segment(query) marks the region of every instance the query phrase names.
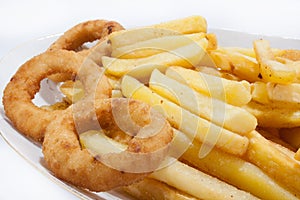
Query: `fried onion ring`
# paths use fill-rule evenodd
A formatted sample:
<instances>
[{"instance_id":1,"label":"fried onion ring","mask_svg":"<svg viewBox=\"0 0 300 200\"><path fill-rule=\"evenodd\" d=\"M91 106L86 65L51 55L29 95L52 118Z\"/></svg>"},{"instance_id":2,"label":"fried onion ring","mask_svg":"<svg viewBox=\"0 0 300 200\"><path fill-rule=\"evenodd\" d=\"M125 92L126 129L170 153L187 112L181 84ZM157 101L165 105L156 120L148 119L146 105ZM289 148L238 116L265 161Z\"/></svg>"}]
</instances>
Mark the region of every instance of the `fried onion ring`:
<instances>
[{"instance_id":1,"label":"fried onion ring","mask_svg":"<svg viewBox=\"0 0 300 200\"><path fill-rule=\"evenodd\" d=\"M49 47L47 51L54 51L62 49L72 51L78 51L78 53L84 56L88 56L96 47L102 43L106 36L115 31L123 30L124 28L119 23L114 21L100 20L91 20L76 25L68 30L61 36ZM68 74L60 74L56 74L48 77L55 82L61 82L64 80L72 78ZM79 50L85 42L92 42L96 40L100 40L95 46L90 49L84 49L80 51Z\"/></svg>"},{"instance_id":2,"label":"fried onion ring","mask_svg":"<svg viewBox=\"0 0 300 200\"><path fill-rule=\"evenodd\" d=\"M67 31L56 41L48 48L48 51L50 51L62 49L75 51L81 47L84 43L88 42L92 42L96 40L98 40L105 37L111 33L115 31L122 30L124 29L120 24L114 21L100 20L91 20L78 24Z\"/></svg>"},{"instance_id":3,"label":"fried onion ring","mask_svg":"<svg viewBox=\"0 0 300 200\"><path fill-rule=\"evenodd\" d=\"M168 145L171 141L173 136L172 128L165 118L155 115L157 121L162 122L162 127L154 134L149 135L140 130L135 133L132 130L133 138L128 142L128 146L125 152L134 154L132 156L116 155L112 155L111 159L114 161L119 160L118 164L125 164L129 169L132 167L138 169L138 172L126 172L126 169L122 170L115 166L104 164L102 159L96 159L103 156L103 155L95 157L89 153L88 149L82 148L80 144L72 112L68 112L64 115L60 116L47 127L43 144L43 148L44 158L49 169L53 172L55 176L60 178L79 187L83 187L92 191L106 191L117 187L131 184L143 178L157 168L166 155ZM120 128L114 115L114 108L118 112L120 107L129 106L129 110L131 115L131 119L123 118L125 124L130 119L144 128L154 119L150 115L151 106L135 100L121 98L119 99L103 99L95 103L95 111L97 116L97 120L103 129L111 128L115 129L117 125ZM139 169L143 167L149 164L153 165L152 171ZM93 120L83 114L82 118L86 120ZM144 158L140 160L134 159L143 154ZM104 155L104 157L109 158L111 155ZM147 130L153 130L153 126Z\"/></svg>"},{"instance_id":4,"label":"fried onion ring","mask_svg":"<svg viewBox=\"0 0 300 200\"><path fill-rule=\"evenodd\" d=\"M42 142L45 130L48 124L55 119L57 115L63 114L65 110L46 110L33 104L32 100L37 92L40 90L40 82L52 74L61 73L73 75L77 75L80 70L82 74L84 72L79 68L82 68L83 63L87 63L89 70L95 70L97 71L102 70L95 63L71 51L60 50L58 51L46 52L34 57L21 66L4 89L3 102L5 113L17 130L36 141ZM105 77L98 82L104 86L99 88L97 92L99 98L110 97L111 89L108 81ZM88 86L96 78L92 76L88 78L84 76L81 77ZM84 87L89 89L89 86Z\"/></svg>"}]
</instances>

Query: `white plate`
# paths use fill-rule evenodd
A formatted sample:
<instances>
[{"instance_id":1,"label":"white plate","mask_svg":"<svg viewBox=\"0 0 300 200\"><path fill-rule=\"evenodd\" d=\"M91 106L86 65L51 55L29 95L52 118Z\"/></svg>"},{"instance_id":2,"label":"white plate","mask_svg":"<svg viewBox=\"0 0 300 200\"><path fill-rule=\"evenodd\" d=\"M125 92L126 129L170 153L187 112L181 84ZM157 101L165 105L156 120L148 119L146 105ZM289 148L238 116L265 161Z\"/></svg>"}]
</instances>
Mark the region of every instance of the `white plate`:
<instances>
[{"instance_id":1,"label":"white plate","mask_svg":"<svg viewBox=\"0 0 300 200\"><path fill-rule=\"evenodd\" d=\"M119 191L114 191L98 193L95 193L79 189L68 184L54 177L50 171L48 171L43 162L43 155L39 144L34 143L16 131L4 114L3 106L0 106L0 131L2 136L9 145L21 156L30 163L38 170L45 175L67 190L73 193L83 199L130 199L129 196ZM0 65L0 69L2 69L0 76L0 97L2 100L3 90L8 82L19 66L32 57L46 50L51 43L57 38L57 35L51 36L31 41L16 48L1 60ZM293 48L300 49L300 40L254 35L226 30L213 29L209 31L217 34L219 45L224 46L228 46L251 47L253 40L263 38L270 41L272 47L281 48Z\"/></svg>"}]
</instances>

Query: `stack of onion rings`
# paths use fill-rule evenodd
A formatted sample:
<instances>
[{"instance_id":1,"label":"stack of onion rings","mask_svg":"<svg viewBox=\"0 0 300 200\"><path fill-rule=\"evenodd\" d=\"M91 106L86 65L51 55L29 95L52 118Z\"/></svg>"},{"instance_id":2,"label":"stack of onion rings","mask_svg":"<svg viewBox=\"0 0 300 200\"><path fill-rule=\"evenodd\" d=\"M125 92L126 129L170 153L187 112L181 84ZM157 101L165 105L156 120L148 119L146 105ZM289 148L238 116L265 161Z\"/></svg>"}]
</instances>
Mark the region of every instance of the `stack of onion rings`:
<instances>
[{"instance_id":1,"label":"stack of onion rings","mask_svg":"<svg viewBox=\"0 0 300 200\"><path fill-rule=\"evenodd\" d=\"M108 53L109 45L105 40L106 36L112 32L124 29L119 23L103 20L96 20L82 23L69 30L50 46L46 52L34 57L22 65L11 79L4 90L3 101L5 113L17 130L35 141L42 143L45 160L48 167L58 177L77 186L94 191L104 191L131 184L141 179L156 169L165 157L168 150L168 144L172 141L173 131L166 119L154 115L162 125L158 131L150 136L137 129L129 130L131 136L126 151L118 155L103 155L108 163L102 163L103 159L96 159L89 151L80 145L78 134L91 129L109 129L123 132L114 116L114 107L120 108L128 106L128 112L134 121L142 129L152 123L150 107L144 103L134 100L111 98L111 87L102 67L97 62L98 58L94 60L93 56L100 57ZM32 101L40 88L41 80L60 74L59 81L64 81L71 78L80 80L84 87L85 93L84 97L64 110L46 110L35 105ZM138 162L143 165L143 161L151 162L152 168L142 169L137 172L127 168L121 169L111 165L113 159L123 158L127 161L128 155L133 156L131 162L135 162L135 166L139 166ZM75 51L84 43L99 39L101 41L96 46L87 51ZM92 59L86 56L92 52ZM146 155L145 160L141 160ZM128 166L126 162L124 166Z\"/></svg>"}]
</instances>

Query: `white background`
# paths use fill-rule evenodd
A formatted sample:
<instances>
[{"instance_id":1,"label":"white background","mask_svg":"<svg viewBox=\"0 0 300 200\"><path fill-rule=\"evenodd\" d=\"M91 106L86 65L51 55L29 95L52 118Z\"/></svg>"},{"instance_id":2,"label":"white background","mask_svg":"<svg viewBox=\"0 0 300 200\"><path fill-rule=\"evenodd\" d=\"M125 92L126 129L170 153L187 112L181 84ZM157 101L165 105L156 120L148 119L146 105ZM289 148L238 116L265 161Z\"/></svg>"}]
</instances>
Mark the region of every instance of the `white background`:
<instances>
[{"instance_id":1,"label":"white background","mask_svg":"<svg viewBox=\"0 0 300 200\"><path fill-rule=\"evenodd\" d=\"M0 0L0 59L17 46L27 41L49 35L63 32L77 23L92 19L105 19L116 20L126 27L142 26L192 15L202 15L207 19L209 28L222 28L235 30L245 32L296 38L300 39L300 28L299 24L300 18L300 1L296 0L276 1L269 1L255 0L247 1L229 0L225 1L209 0L202 1L198 0L163 0L150 0L146 1L138 0L110 0L106 1L98 0L81 0L65 1L59 0L43 1L39 0L15 1L8 1ZM78 199L75 196L57 186L24 160L0 137L0 200L23 199Z\"/></svg>"}]
</instances>

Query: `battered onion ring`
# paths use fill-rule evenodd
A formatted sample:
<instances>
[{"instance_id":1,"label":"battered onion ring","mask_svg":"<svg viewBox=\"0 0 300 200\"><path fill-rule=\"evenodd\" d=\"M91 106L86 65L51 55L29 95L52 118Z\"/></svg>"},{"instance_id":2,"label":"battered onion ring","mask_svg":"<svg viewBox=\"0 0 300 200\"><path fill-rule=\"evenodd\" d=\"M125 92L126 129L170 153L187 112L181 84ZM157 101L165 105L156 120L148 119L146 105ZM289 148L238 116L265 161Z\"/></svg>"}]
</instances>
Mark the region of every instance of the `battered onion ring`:
<instances>
[{"instance_id":1,"label":"battered onion ring","mask_svg":"<svg viewBox=\"0 0 300 200\"><path fill-rule=\"evenodd\" d=\"M50 51L62 49L75 51L79 48L85 43L88 42L92 42L98 39L104 38L105 37L111 33L115 31L122 30L124 29L120 24L114 21L100 20L91 20L79 24L73 27L67 31L56 41L50 46L48 50Z\"/></svg>"},{"instance_id":2,"label":"battered onion ring","mask_svg":"<svg viewBox=\"0 0 300 200\"><path fill-rule=\"evenodd\" d=\"M92 42L96 40L100 40L95 46L89 49L82 50L77 52L84 56L88 56L99 45L105 40L106 36L115 31L122 30L124 29L120 24L114 21L100 20L91 20L76 25L70 29L66 31L63 35L48 48L48 51L54 51L62 49L72 51L77 51L84 43L88 42ZM56 82L60 82L72 78L67 74L58 74L48 77L52 80ZM96 60L99 60L98 55ZM99 62L96 63L99 64Z\"/></svg>"},{"instance_id":3,"label":"battered onion ring","mask_svg":"<svg viewBox=\"0 0 300 200\"><path fill-rule=\"evenodd\" d=\"M4 91L3 100L4 109L7 116L9 118L16 129L25 135L28 136L34 140L39 142L43 140L45 130L49 123L55 119L57 115L61 115L66 111L62 110L57 110L51 111L40 108L33 104L32 100L40 88L40 82L45 78L53 74L60 73L76 75L84 62L93 67L89 70L101 70L93 61L88 62L88 60L74 52L62 50L59 51L47 52L34 57L21 66L16 73L11 79ZM111 89L108 81L105 77L98 82L104 86L99 88L97 94L102 97L110 97ZM89 80L87 77L82 76L82 79ZM91 80L88 84L94 80Z\"/></svg>"},{"instance_id":4,"label":"battered onion ring","mask_svg":"<svg viewBox=\"0 0 300 200\"><path fill-rule=\"evenodd\" d=\"M143 178L151 172L137 172L139 173L121 171L104 164L91 155L88 150L81 147L76 130L72 111L68 112L64 115L60 116L48 126L43 144L43 148L44 158L49 169L53 172L55 176L60 178L79 187L85 188L94 191L106 191L117 187L131 184ZM130 140L126 151L137 155L149 153L157 153L152 158L148 157L147 163L152 162L158 166L167 154L166 148L171 141L173 136L172 128L164 118L159 118L163 123L163 125L158 133L149 137L140 137L139 132ZM103 99L95 103L95 111L99 122L102 128L110 128L115 129L116 124L114 120L113 111L113 103L116 107L128 105L132 116L132 120L138 123L142 126L146 126L150 121L149 111L151 107L139 101L122 98L120 99ZM142 164L134 162L133 165ZM131 162L127 158L125 162ZM158 150L165 149L162 151Z\"/></svg>"}]
</instances>

